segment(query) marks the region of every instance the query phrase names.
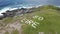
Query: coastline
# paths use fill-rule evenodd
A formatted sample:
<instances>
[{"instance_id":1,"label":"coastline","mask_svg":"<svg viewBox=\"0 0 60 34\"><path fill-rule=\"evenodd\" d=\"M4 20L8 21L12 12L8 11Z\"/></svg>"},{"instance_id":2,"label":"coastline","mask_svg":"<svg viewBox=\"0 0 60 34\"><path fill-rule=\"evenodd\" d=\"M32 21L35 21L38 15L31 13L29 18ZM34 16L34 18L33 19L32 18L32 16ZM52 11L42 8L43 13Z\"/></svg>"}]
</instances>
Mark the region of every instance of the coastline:
<instances>
[{"instance_id":1,"label":"coastline","mask_svg":"<svg viewBox=\"0 0 60 34\"><path fill-rule=\"evenodd\" d=\"M12 17L17 16L23 14L29 13L33 12L36 7L25 7L21 8L5 8L1 11L3 12L0 12L0 19L2 19L8 17Z\"/></svg>"},{"instance_id":2,"label":"coastline","mask_svg":"<svg viewBox=\"0 0 60 34\"><path fill-rule=\"evenodd\" d=\"M8 10L12 11L13 10L24 8L28 9L32 8L36 8L40 6L44 6L43 5L40 5L36 6L31 6L27 7L29 6L24 7L26 6L18 7L13 8L15 7L4 7L4 8L0 10L0 16L3 15L1 13L6 12Z\"/></svg>"},{"instance_id":3,"label":"coastline","mask_svg":"<svg viewBox=\"0 0 60 34\"><path fill-rule=\"evenodd\" d=\"M39 5L37 6L28 6L16 7L17 6L13 7L10 7L10 6L2 8L0 11L0 16L3 15L1 13L3 13L7 11L8 9L10 11L23 8L29 9L32 8L38 8L36 7L45 6L43 5ZM55 6L58 7L60 8L60 6Z\"/></svg>"}]
</instances>

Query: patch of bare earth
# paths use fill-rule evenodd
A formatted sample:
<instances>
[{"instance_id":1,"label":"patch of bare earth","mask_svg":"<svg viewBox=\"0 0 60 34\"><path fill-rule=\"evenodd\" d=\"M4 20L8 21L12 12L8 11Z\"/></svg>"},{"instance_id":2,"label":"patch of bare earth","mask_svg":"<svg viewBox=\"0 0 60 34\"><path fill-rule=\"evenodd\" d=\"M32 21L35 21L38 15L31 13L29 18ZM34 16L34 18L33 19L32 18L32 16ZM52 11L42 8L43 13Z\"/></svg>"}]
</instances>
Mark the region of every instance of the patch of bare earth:
<instances>
[{"instance_id":1,"label":"patch of bare earth","mask_svg":"<svg viewBox=\"0 0 60 34\"><path fill-rule=\"evenodd\" d=\"M15 21L15 22L7 24L5 27L0 27L0 34L3 34L8 31L9 33L10 34L11 34L12 31L14 30L18 30L19 34L21 34L22 31L21 26L22 26L19 21Z\"/></svg>"}]
</instances>

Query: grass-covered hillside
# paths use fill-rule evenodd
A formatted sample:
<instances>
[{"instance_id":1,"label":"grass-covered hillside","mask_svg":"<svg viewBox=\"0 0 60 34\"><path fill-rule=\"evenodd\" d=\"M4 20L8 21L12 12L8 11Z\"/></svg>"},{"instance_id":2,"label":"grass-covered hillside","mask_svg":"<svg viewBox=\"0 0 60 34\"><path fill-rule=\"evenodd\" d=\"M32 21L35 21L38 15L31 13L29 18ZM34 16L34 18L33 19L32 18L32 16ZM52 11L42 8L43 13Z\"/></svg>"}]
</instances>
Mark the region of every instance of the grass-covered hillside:
<instances>
[{"instance_id":1,"label":"grass-covered hillside","mask_svg":"<svg viewBox=\"0 0 60 34\"><path fill-rule=\"evenodd\" d=\"M33 10L33 12L24 14L22 16L17 16L17 17L8 17L8 18L5 18L4 19L0 21L2 24L0 26L2 26L5 27L7 25L11 23L12 24L12 23L18 23L22 25L20 30L18 31L19 33L17 33L15 32L16 34L60 34L60 8L56 7L56 6L51 6L51 5L48 5L48 6L46 5L46 6L41 6L41 7L39 7ZM18 28L18 27L17 28ZM6 28L7 29L7 28ZM17 30L18 30L18 29ZM14 32L13 33L14 33Z\"/></svg>"},{"instance_id":2,"label":"grass-covered hillside","mask_svg":"<svg viewBox=\"0 0 60 34\"><path fill-rule=\"evenodd\" d=\"M23 20L25 18L29 20L34 20L32 21L36 22L40 24L37 24L36 28L34 28L30 25L27 25L27 24L23 26L22 25L23 33L24 34L39 34L39 32L44 32L41 34L45 33L43 34L52 34L50 33L55 34L60 34L60 12L58 7L52 6L42 6L44 7L40 7L34 10L36 11L32 13L29 13L25 15L22 16ZM43 20L38 20L38 18L34 19L33 16L38 16L43 17Z\"/></svg>"}]
</instances>

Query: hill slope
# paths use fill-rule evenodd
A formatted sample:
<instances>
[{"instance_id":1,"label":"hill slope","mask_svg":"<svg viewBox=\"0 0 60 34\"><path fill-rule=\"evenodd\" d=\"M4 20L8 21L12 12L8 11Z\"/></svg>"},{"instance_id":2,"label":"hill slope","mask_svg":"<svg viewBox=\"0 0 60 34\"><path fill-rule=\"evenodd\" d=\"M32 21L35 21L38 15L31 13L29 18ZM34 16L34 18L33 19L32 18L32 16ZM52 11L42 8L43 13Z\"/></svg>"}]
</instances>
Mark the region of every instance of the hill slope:
<instances>
[{"instance_id":1,"label":"hill slope","mask_svg":"<svg viewBox=\"0 0 60 34\"><path fill-rule=\"evenodd\" d=\"M60 11L57 9L57 7L53 7L53 6L44 6L43 8L41 8L40 7L35 10L35 12L29 14L24 15L22 18L24 19L25 18L29 20L32 20L34 24L35 23L36 25L34 25L36 28L32 27L32 24L29 25L29 24L28 25L27 24L23 26L23 34L38 34L39 32L42 32L46 34L51 34L52 33L52 34L55 34L57 33L60 34L59 32L60 32ZM36 24L35 22L39 23L39 24ZM40 17L40 20L39 20L39 17ZM35 18L33 18L35 16ZM43 20L41 20L42 18ZM36 26L37 25L37 26ZM50 33L49 33L50 32Z\"/></svg>"},{"instance_id":2,"label":"hill slope","mask_svg":"<svg viewBox=\"0 0 60 34\"><path fill-rule=\"evenodd\" d=\"M7 31L12 32L8 30L11 29L11 30L16 30L17 29L19 33L22 33L22 34L38 34L42 32L42 34L44 33L44 34L60 34L60 10L59 10L60 8L54 6L42 6L42 7L38 7L38 8L34 9L34 12L31 12L31 13L22 14L22 16L17 16L17 17L8 17L8 18L6 18L0 21L2 24L1 25L2 27L7 28L5 29L6 32L6 29L8 29ZM11 26L11 24L15 26ZM9 25L8 27L5 26ZM11 27L13 27L12 29ZM20 30L19 27L20 27ZM16 27L18 27L16 28ZM11 27L10 26L11 26ZM10 27L10 28L9 27ZM3 30L3 29L2 30ZM1 30L0 31L1 31Z\"/></svg>"}]
</instances>

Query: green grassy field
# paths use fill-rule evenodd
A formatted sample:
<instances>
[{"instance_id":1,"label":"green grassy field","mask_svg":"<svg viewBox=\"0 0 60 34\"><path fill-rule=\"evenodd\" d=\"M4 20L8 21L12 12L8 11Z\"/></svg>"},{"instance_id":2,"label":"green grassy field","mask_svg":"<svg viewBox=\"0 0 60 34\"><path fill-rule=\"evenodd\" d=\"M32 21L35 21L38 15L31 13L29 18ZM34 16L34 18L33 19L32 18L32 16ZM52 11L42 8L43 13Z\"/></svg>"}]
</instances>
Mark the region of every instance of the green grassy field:
<instances>
[{"instance_id":1,"label":"green grassy field","mask_svg":"<svg viewBox=\"0 0 60 34\"><path fill-rule=\"evenodd\" d=\"M25 24L25 25L22 26L23 32L22 34L38 34L40 32L44 32L44 34L50 34L51 34L52 31L52 34L57 34L55 33L58 32L56 33L60 34L59 31L60 33L60 11L58 11L57 7L45 6L43 7L45 8L40 8L40 7L36 9L35 8L35 12L26 14L27 15L23 15L22 18L26 18L37 22L40 24L35 27L37 28L34 28L30 25ZM41 21L37 19L33 19L32 17L34 16L37 15L42 17L45 18ZM50 32L50 33L49 33L49 32Z\"/></svg>"},{"instance_id":2,"label":"green grassy field","mask_svg":"<svg viewBox=\"0 0 60 34\"><path fill-rule=\"evenodd\" d=\"M43 32L45 34L60 34L60 8L53 6L41 6L43 7L39 7L34 10L34 12L25 14L22 16L18 16L15 18L7 18L3 20L3 23L7 24L12 22L13 23L15 21L20 21L20 23L25 25L22 26L22 34L39 34L39 32ZM21 20L23 20L25 18L29 20L31 20L40 24L37 24L36 28L35 28L30 25L25 23L26 22L21 22ZM33 16L37 16L45 18L42 20L38 20L38 18L34 19ZM18 31L13 31L11 34L18 34ZM6 32L5 34L10 34L8 33ZM4 26L5 26L5 25L4 24Z\"/></svg>"}]
</instances>

